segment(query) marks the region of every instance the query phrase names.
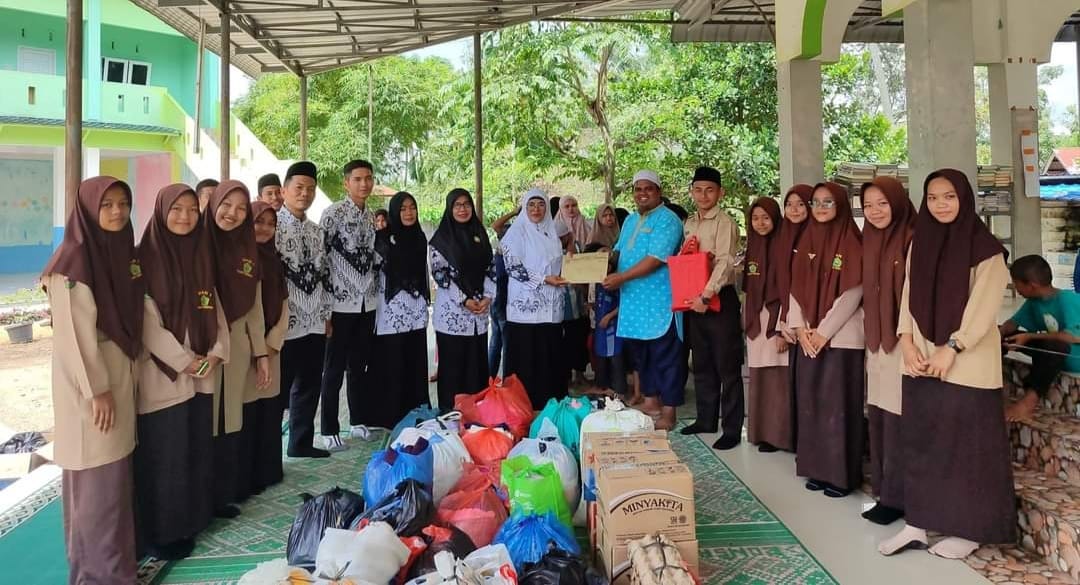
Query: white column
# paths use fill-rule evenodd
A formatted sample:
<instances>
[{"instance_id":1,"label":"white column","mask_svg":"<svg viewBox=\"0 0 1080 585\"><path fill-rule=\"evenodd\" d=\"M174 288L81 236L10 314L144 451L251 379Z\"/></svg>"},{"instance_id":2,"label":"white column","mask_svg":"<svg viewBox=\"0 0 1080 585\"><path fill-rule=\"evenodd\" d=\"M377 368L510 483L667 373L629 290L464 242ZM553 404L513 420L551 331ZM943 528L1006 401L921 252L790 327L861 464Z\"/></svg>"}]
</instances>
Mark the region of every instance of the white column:
<instances>
[{"instance_id":1,"label":"white column","mask_svg":"<svg viewBox=\"0 0 1080 585\"><path fill-rule=\"evenodd\" d=\"M1009 63L988 64L991 129L991 154L993 164L1013 164L1014 184L1013 188L1012 221L1009 232L1012 238L1012 258L1042 253L1040 200L1036 194L1029 198L1024 190L1019 133L1021 129L1029 129L1038 133L1037 114L1024 117L1036 121L1030 128L1019 128L1013 110L1032 112L1038 105L1037 64L1031 61L1023 62L1016 59Z\"/></svg>"},{"instance_id":2,"label":"white column","mask_svg":"<svg viewBox=\"0 0 1080 585\"><path fill-rule=\"evenodd\" d=\"M777 64L780 137L780 172L781 190L785 190L795 183L805 183L814 184L823 180L824 168L824 157L821 82L821 62L810 60L789 60Z\"/></svg>"},{"instance_id":3,"label":"white column","mask_svg":"<svg viewBox=\"0 0 1080 585\"><path fill-rule=\"evenodd\" d=\"M935 169L949 167L965 171L974 186L976 179L976 143L974 93L974 62L972 0L919 0L904 8L904 21L910 174L909 193L917 205L921 202L924 178Z\"/></svg>"},{"instance_id":4,"label":"white column","mask_svg":"<svg viewBox=\"0 0 1080 585\"><path fill-rule=\"evenodd\" d=\"M65 161L65 147L53 147L52 160L53 167L52 180L52 188L53 192L52 203L52 243L54 251L62 242L64 229L66 222L66 184Z\"/></svg>"},{"instance_id":5,"label":"white column","mask_svg":"<svg viewBox=\"0 0 1080 585\"><path fill-rule=\"evenodd\" d=\"M101 152L100 148L83 148L83 177L88 178L100 175L100 166Z\"/></svg>"}]
</instances>

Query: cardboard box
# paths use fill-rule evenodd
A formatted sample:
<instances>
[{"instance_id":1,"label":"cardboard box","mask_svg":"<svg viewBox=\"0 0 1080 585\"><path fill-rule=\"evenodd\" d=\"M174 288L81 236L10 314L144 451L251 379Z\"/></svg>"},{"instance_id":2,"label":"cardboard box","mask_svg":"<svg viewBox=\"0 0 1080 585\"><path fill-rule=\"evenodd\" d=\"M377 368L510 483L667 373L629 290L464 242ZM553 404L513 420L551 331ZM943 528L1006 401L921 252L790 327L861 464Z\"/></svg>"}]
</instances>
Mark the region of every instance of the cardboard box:
<instances>
[{"instance_id":1,"label":"cardboard box","mask_svg":"<svg viewBox=\"0 0 1080 585\"><path fill-rule=\"evenodd\" d=\"M581 443L581 461L583 466L587 465L593 455L595 445L603 444L608 445L613 439L617 444L618 440L631 440L631 444L636 441L655 442L666 445L666 450L670 450L670 445L667 441L667 431L642 431L633 433L619 432L605 432L583 433Z\"/></svg>"},{"instance_id":2,"label":"cardboard box","mask_svg":"<svg viewBox=\"0 0 1080 585\"><path fill-rule=\"evenodd\" d=\"M600 471L598 483L598 514L608 541L622 541L660 532L674 541L696 540L693 474L685 464L624 468L607 468Z\"/></svg>"},{"instance_id":3,"label":"cardboard box","mask_svg":"<svg viewBox=\"0 0 1080 585\"><path fill-rule=\"evenodd\" d=\"M605 577L609 579L611 585L631 585L630 564L627 545L611 543L605 541L598 552L598 558L596 563ZM697 540L673 542L683 560L696 577L700 575L699 560L699 544Z\"/></svg>"}]
</instances>

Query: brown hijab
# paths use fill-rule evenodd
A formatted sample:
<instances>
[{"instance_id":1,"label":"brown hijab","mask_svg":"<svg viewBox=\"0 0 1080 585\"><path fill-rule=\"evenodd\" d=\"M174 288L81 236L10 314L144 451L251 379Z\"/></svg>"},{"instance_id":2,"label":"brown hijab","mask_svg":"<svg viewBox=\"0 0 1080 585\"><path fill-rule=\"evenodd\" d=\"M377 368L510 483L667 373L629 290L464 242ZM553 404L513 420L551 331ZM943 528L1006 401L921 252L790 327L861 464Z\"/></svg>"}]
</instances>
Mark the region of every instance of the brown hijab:
<instances>
[{"instance_id":1,"label":"brown hijab","mask_svg":"<svg viewBox=\"0 0 1080 585\"><path fill-rule=\"evenodd\" d=\"M271 238L267 243L257 244L258 255L258 264L262 286L262 301L267 332L281 319L283 303L288 296L288 291L284 268L276 249L275 239ZM253 221L264 213L268 212L274 216L276 225L277 216L271 205L262 201L257 201L252 204Z\"/></svg>"},{"instance_id":2,"label":"brown hijab","mask_svg":"<svg viewBox=\"0 0 1080 585\"><path fill-rule=\"evenodd\" d=\"M147 291L158 307L164 326L181 345L187 340L193 352L201 356L206 356L217 337L217 325L214 264L204 226L201 220L191 233L182 236L169 231L166 221L170 208L181 196L188 194L195 197L195 192L189 185L179 183L170 185L160 190L157 196L154 212L138 248L138 253L147 283ZM152 355L155 364L171 380L175 381L179 373Z\"/></svg>"},{"instance_id":3,"label":"brown hijab","mask_svg":"<svg viewBox=\"0 0 1080 585\"><path fill-rule=\"evenodd\" d=\"M766 337L774 337L777 333L775 328L779 315L780 302L778 296L771 289L775 287L776 278L769 273L776 272L776 265L772 262L773 254L772 248L776 241L776 236L780 228L781 215L780 206L773 198L761 197L754 201L747 212L747 248L744 261L743 278L743 289L745 293L743 316L744 329L748 338L753 339L758 337L761 332L760 315L763 308L768 307L769 317ZM752 216L755 208L761 208L770 216L773 226L772 232L764 236L758 234L752 227Z\"/></svg>"},{"instance_id":4,"label":"brown hijab","mask_svg":"<svg viewBox=\"0 0 1080 585\"><path fill-rule=\"evenodd\" d=\"M241 181L227 180L216 187L203 214L203 222L208 228L212 254L215 259L216 285L227 321L231 324L248 313L254 304L257 285L260 277L257 260L257 248L254 235L254 219L248 190ZM217 224L215 218L216 212L227 196L235 191L241 191L247 208L247 215L243 223L230 231L224 231Z\"/></svg>"},{"instance_id":5,"label":"brown hijab","mask_svg":"<svg viewBox=\"0 0 1080 585\"><path fill-rule=\"evenodd\" d=\"M597 208L593 222L591 243L599 243L609 248L613 248L618 241L621 231L618 221L618 217L613 206L607 203L603 203ZM604 211L610 209L615 216L615 224L611 227L606 227L602 225L601 217Z\"/></svg>"},{"instance_id":6,"label":"brown hijab","mask_svg":"<svg viewBox=\"0 0 1080 585\"><path fill-rule=\"evenodd\" d=\"M860 285L862 278L862 240L858 227L853 218L847 192L841 185L826 181L815 186L814 190L827 189L834 199L836 214L833 220L823 223L818 221L812 216L807 219L810 223L799 238L792 266L792 293L802 309L807 327L816 328L838 298L846 291Z\"/></svg>"},{"instance_id":7,"label":"brown hijab","mask_svg":"<svg viewBox=\"0 0 1080 585\"><path fill-rule=\"evenodd\" d=\"M789 307L792 279L791 267L796 243L806 226L814 220L809 216L810 210L809 206L814 188L807 184L796 184L789 189L781 203L784 207L792 195L797 196L807 207L808 216L802 223L794 223L786 218L778 227L772 240L770 264L773 268L769 272L775 283L767 289L776 297L780 305L780 312L779 319L785 319ZM766 299L767 303L774 299Z\"/></svg>"},{"instance_id":8,"label":"brown hijab","mask_svg":"<svg viewBox=\"0 0 1080 585\"><path fill-rule=\"evenodd\" d=\"M109 232L101 228L99 222L99 211L105 192L113 186L119 186L126 192L129 203L133 202L131 188L121 180L108 176L100 176L84 180L79 187L75 207L70 214L65 229L63 241L43 270L42 277L60 273L71 281L84 283L93 292L97 313L97 327L131 359L136 359L142 347L141 341L143 318L144 279L136 254L133 229L130 219L120 232Z\"/></svg>"},{"instance_id":9,"label":"brown hijab","mask_svg":"<svg viewBox=\"0 0 1080 585\"><path fill-rule=\"evenodd\" d=\"M910 311L922 334L938 346L944 345L953 333L959 329L970 291L970 270L985 260L1000 254L1007 258L1007 251L976 214L974 194L966 174L954 169L941 169L928 175L924 184L924 194L932 179L944 178L952 184L959 198L960 209L956 219L948 224L943 224L933 217L924 198L914 228L909 279L909 297Z\"/></svg>"},{"instance_id":10,"label":"brown hijab","mask_svg":"<svg viewBox=\"0 0 1080 585\"><path fill-rule=\"evenodd\" d=\"M861 191L862 196L872 185L882 191L891 208L892 216L890 224L883 229L876 228L868 220L863 226L863 274L865 323L865 340L867 349L875 353L880 347L887 353L893 351L899 339L896 334L899 316L899 310L905 275L907 250L910 243L916 212L902 184L896 179L889 177L879 177L863 185Z\"/></svg>"}]
</instances>

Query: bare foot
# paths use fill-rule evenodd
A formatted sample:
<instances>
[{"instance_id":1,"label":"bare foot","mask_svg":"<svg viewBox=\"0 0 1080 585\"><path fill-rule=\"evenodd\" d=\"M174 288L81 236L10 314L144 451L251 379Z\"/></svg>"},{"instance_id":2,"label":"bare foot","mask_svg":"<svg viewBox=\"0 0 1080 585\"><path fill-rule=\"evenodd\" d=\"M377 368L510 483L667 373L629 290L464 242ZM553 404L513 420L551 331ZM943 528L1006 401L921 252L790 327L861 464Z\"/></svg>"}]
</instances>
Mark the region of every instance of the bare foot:
<instances>
[{"instance_id":1,"label":"bare foot","mask_svg":"<svg viewBox=\"0 0 1080 585\"><path fill-rule=\"evenodd\" d=\"M1008 405L1005 409L1005 417L1008 422L1023 422L1031 420L1037 408L1038 402L1038 395L1034 392L1028 391L1022 398Z\"/></svg>"},{"instance_id":2,"label":"bare foot","mask_svg":"<svg viewBox=\"0 0 1080 585\"><path fill-rule=\"evenodd\" d=\"M657 398L644 398L635 405L632 405L633 408L641 412L654 418L659 417L662 412L661 404Z\"/></svg>"},{"instance_id":3,"label":"bare foot","mask_svg":"<svg viewBox=\"0 0 1080 585\"><path fill-rule=\"evenodd\" d=\"M661 410L659 417L655 424L655 429L669 431L675 427L676 423L676 409L673 407L668 407L664 406Z\"/></svg>"}]
</instances>

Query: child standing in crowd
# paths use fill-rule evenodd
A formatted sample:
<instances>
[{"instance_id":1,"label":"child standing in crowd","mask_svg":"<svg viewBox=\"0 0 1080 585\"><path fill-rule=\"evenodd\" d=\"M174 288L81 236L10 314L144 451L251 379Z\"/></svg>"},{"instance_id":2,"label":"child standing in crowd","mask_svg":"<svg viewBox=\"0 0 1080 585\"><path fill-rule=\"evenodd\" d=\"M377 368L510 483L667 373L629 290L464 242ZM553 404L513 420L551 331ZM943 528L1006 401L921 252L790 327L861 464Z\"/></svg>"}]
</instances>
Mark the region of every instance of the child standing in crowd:
<instances>
[{"instance_id":1,"label":"child standing in crowd","mask_svg":"<svg viewBox=\"0 0 1080 585\"><path fill-rule=\"evenodd\" d=\"M861 468L863 445L863 407L865 364L863 333L861 235L853 219L846 189L835 183L820 183L813 189L812 219L798 241L792 267L792 288L788 324L796 331L800 347L796 375L797 415L798 419L797 474L807 478L806 489L823 492L828 497L844 497L862 482Z\"/></svg>"},{"instance_id":2,"label":"child standing in crowd","mask_svg":"<svg viewBox=\"0 0 1080 585\"><path fill-rule=\"evenodd\" d=\"M864 306L867 383L867 411L869 422L871 457L871 483L879 503L861 515L876 524L889 524L903 516L904 456L901 439L901 369L902 353L898 347L897 329L907 256L916 212L902 184L891 177L879 177L861 187L861 199L866 220L863 233L864 246L863 263Z\"/></svg>"},{"instance_id":3,"label":"child standing in crowd","mask_svg":"<svg viewBox=\"0 0 1080 585\"><path fill-rule=\"evenodd\" d=\"M49 299L53 323L52 395L55 418L55 461L62 469L64 531L70 583L136 583L136 571L131 454L135 446L135 418L134 363L142 351L144 281L137 257L130 217L132 198L130 186L114 177L101 176L82 181L65 228L63 241L42 272L42 282Z\"/></svg>"},{"instance_id":4,"label":"child standing in crowd","mask_svg":"<svg viewBox=\"0 0 1080 585\"><path fill-rule=\"evenodd\" d=\"M159 191L153 215L137 250L148 288L144 306L143 342L147 350L138 363L137 423L138 443L135 453L135 471L140 533L151 555L164 561L186 558L194 548L194 536L208 526L213 516L213 499L205 488L213 483L213 397L222 380L218 365L229 358L229 331L215 281L214 262L206 227L200 220L196 192L185 184L172 184Z\"/></svg>"},{"instance_id":5,"label":"child standing in crowd","mask_svg":"<svg viewBox=\"0 0 1080 585\"><path fill-rule=\"evenodd\" d=\"M289 322L288 301L288 289L283 266L274 243L278 216L272 205L258 200L252 206L260 272L262 307L266 329L265 339L269 361L271 383L264 389L256 388L254 440L252 442L252 492L257 493L283 480L281 428L282 413L287 406L287 397L281 394L281 352Z\"/></svg>"},{"instance_id":6,"label":"child standing in crowd","mask_svg":"<svg viewBox=\"0 0 1080 585\"><path fill-rule=\"evenodd\" d=\"M1024 396L1006 408L1006 419L1011 422L1031 420L1040 398L1045 398L1051 384L1063 370L1074 373L1080 372L1080 295L1073 291L1063 291L1052 286L1052 270L1044 258L1031 254L1016 260L1009 269L1016 291L1026 299L1021 308L999 329L1006 342L1029 356L1032 361L1029 375L1023 380Z\"/></svg>"},{"instance_id":7,"label":"child standing in crowd","mask_svg":"<svg viewBox=\"0 0 1080 585\"><path fill-rule=\"evenodd\" d=\"M602 284L594 284L593 289L593 360L595 375L595 386L602 391L611 391L620 396L624 401L628 401L626 373L623 362L623 344L616 334L619 305L619 290L606 290ZM594 242L585 247L585 253L610 252L610 248L598 242ZM615 262L609 262L608 275L615 271Z\"/></svg>"},{"instance_id":8,"label":"child standing in crowd","mask_svg":"<svg viewBox=\"0 0 1080 585\"><path fill-rule=\"evenodd\" d=\"M778 268L772 261L775 236L780 224L780 207L773 198L761 197L749 207L747 222L748 227L746 253L743 265L743 287L746 302L743 306L743 323L748 345L749 379L748 438L764 454L780 449L792 452L794 443L792 435L794 415L788 376L788 343L776 330L780 307L775 274Z\"/></svg>"},{"instance_id":9,"label":"child standing in crowd","mask_svg":"<svg viewBox=\"0 0 1080 585\"><path fill-rule=\"evenodd\" d=\"M1015 544L1017 513L1008 435L1003 414L1000 336L996 324L1008 278L1005 249L976 214L974 193L965 173L952 168L931 172L924 184L924 198L914 229L898 329L904 359L902 433L905 462L904 507L907 526L878 547L887 556L911 548L926 548L928 529L946 536L929 550L931 554L961 560L983 544Z\"/></svg>"},{"instance_id":10,"label":"child standing in crowd","mask_svg":"<svg viewBox=\"0 0 1080 585\"><path fill-rule=\"evenodd\" d=\"M438 405L441 410L452 410L455 394L479 392L488 385L487 335L490 306L496 293L493 254L485 228L475 212L471 194L463 189L453 189L447 196L446 207L439 225L430 242L431 270L437 288L433 318L438 347L442 357L438 380Z\"/></svg>"},{"instance_id":11,"label":"child standing in crowd","mask_svg":"<svg viewBox=\"0 0 1080 585\"><path fill-rule=\"evenodd\" d=\"M428 306L430 294L427 257L427 242L419 222L417 201L408 192L397 192L389 202L389 226L376 234L375 248L381 268L376 322L377 346L381 356L375 368L375 386L380 392L378 403L367 405L378 413L374 425L390 429L411 409L430 402L427 371L427 338Z\"/></svg>"}]
</instances>

